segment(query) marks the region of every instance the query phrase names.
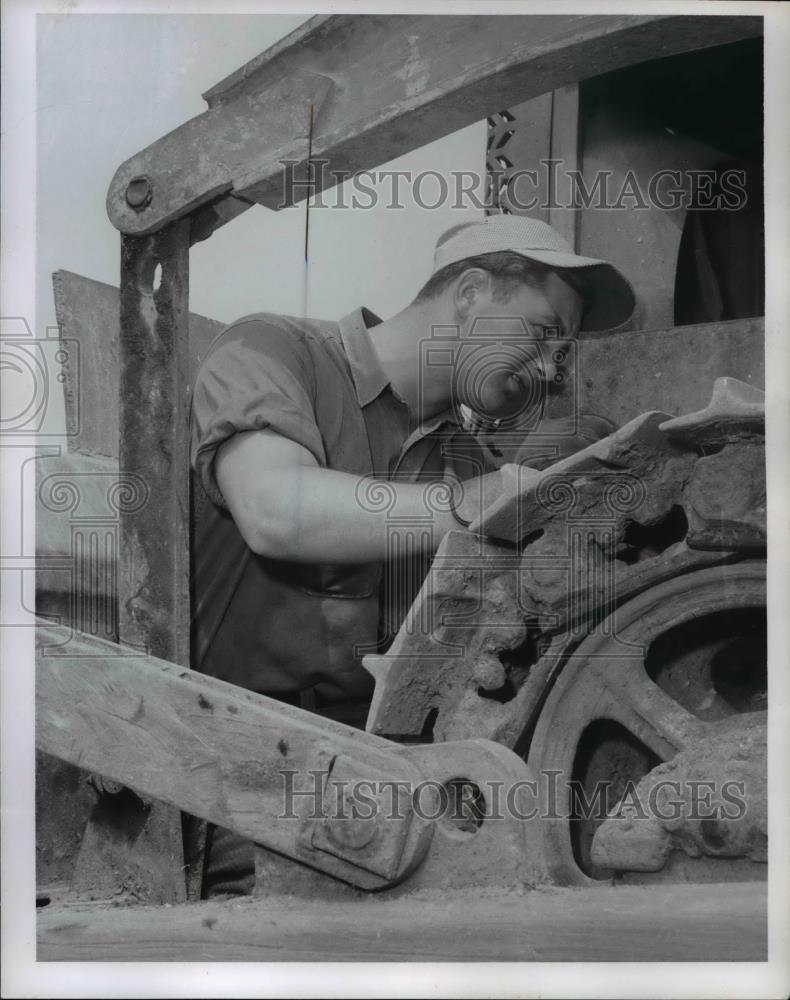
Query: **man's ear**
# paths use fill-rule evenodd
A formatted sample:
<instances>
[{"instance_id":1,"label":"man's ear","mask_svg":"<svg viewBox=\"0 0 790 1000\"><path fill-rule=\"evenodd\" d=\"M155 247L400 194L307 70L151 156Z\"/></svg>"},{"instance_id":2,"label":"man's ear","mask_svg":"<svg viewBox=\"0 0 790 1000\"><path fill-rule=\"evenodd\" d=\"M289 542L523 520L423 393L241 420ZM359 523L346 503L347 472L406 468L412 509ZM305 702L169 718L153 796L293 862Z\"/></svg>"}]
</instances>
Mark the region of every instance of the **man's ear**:
<instances>
[{"instance_id":1,"label":"man's ear","mask_svg":"<svg viewBox=\"0 0 790 1000\"><path fill-rule=\"evenodd\" d=\"M454 291L453 298L455 308L461 318L466 319L481 298L491 293L492 277L490 273L482 268L472 267L462 273L457 280Z\"/></svg>"}]
</instances>

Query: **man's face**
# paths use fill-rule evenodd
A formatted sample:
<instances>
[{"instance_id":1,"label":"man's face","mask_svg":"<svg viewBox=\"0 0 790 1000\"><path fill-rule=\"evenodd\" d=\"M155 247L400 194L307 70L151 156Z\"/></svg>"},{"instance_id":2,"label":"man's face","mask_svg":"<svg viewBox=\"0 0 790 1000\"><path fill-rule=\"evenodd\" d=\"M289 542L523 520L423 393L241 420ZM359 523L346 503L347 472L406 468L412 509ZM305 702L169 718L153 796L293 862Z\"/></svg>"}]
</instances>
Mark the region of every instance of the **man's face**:
<instances>
[{"instance_id":1,"label":"man's face","mask_svg":"<svg viewBox=\"0 0 790 1000\"><path fill-rule=\"evenodd\" d=\"M457 358L454 384L455 398L487 420L509 418L540 405L556 373L556 353L562 342L575 337L580 325L583 309L582 299L555 274L549 274L542 287L520 285L506 298L495 298L494 287L478 296L462 328L462 345Z\"/></svg>"}]
</instances>

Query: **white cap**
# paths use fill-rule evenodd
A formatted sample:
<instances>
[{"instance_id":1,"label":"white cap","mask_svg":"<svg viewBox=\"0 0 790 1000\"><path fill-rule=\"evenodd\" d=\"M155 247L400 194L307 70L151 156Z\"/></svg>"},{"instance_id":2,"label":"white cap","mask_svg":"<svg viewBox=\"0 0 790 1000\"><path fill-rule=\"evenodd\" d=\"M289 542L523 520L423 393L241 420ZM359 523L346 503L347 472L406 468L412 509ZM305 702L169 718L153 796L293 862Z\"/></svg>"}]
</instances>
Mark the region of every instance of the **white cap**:
<instances>
[{"instance_id":1,"label":"white cap","mask_svg":"<svg viewBox=\"0 0 790 1000\"><path fill-rule=\"evenodd\" d=\"M584 273L590 288L592 300L583 318L581 331L599 332L619 327L629 319L635 306L635 297L631 285L619 271L606 261L576 254L564 238L545 222L530 217L508 214L498 214L460 227L444 241L440 236L434 255L434 273L448 265L465 259L496 252L509 251L557 268L590 269Z\"/></svg>"}]
</instances>

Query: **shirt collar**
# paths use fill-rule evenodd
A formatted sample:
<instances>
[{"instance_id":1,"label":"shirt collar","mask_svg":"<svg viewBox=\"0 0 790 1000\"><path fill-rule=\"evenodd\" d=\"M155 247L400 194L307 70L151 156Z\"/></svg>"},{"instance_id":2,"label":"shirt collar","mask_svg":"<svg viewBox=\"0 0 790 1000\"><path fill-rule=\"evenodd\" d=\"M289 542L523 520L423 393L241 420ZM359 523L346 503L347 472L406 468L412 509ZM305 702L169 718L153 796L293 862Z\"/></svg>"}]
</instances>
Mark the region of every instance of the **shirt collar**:
<instances>
[{"instance_id":1,"label":"shirt collar","mask_svg":"<svg viewBox=\"0 0 790 1000\"><path fill-rule=\"evenodd\" d=\"M405 452L418 441L429 436L435 432L442 426L448 424L458 429L461 429L460 425L454 411L450 408L421 423L411 432L404 443L402 450Z\"/></svg>"},{"instance_id":2,"label":"shirt collar","mask_svg":"<svg viewBox=\"0 0 790 1000\"><path fill-rule=\"evenodd\" d=\"M382 321L368 308L360 307L341 319L338 324L342 343L349 362L351 373L360 406L366 406L376 398L390 383L375 353L368 330ZM457 417L452 408L448 409L423 422L409 436L406 446L432 433L445 423L459 425Z\"/></svg>"},{"instance_id":3,"label":"shirt collar","mask_svg":"<svg viewBox=\"0 0 790 1000\"><path fill-rule=\"evenodd\" d=\"M350 367L352 377L360 406L366 406L380 394L390 381L383 370L373 348L368 328L377 325L381 322L380 318L365 307L357 309L339 321L340 336Z\"/></svg>"}]
</instances>

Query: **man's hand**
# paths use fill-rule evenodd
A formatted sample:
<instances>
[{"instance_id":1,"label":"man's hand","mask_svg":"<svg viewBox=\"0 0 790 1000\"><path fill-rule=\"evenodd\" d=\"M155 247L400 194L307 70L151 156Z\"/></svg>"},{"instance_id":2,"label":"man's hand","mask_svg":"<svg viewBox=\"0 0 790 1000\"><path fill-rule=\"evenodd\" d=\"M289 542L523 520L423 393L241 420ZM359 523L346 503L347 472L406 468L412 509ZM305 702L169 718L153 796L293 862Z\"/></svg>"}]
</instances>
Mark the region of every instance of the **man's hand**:
<instances>
[{"instance_id":1,"label":"man's hand","mask_svg":"<svg viewBox=\"0 0 790 1000\"><path fill-rule=\"evenodd\" d=\"M536 482L541 476L540 472L527 466L505 464L498 470L457 484L455 490L455 510L461 522L467 524L470 531L479 532L485 513L495 505L499 507L514 499Z\"/></svg>"},{"instance_id":2,"label":"man's hand","mask_svg":"<svg viewBox=\"0 0 790 1000\"><path fill-rule=\"evenodd\" d=\"M511 540L519 540L532 531L529 523L523 522L521 508L517 498L528 493L538 482L547 468L580 452L611 434L617 428L606 419L590 415L582 415L576 423L568 419L545 421L541 424L539 434L527 436L517 455L518 461L503 464L497 471L457 484L455 491L455 508L459 518L468 525L469 530ZM492 521L491 515L495 509L497 514Z\"/></svg>"},{"instance_id":3,"label":"man's hand","mask_svg":"<svg viewBox=\"0 0 790 1000\"><path fill-rule=\"evenodd\" d=\"M302 446L269 430L238 433L219 448L215 461L216 480L239 530L252 551L265 557L305 563L360 563L384 560L399 525L405 526L399 542L416 545L416 538L425 538L425 533L409 531L410 523L431 524L433 530L425 544L435 549L449 529L458 526L447 503L443 504L429 484L408 484L380 481L320 467L312 454ZM399 544L399 555L406 554Z\"/></svg>"}]
</instances>

